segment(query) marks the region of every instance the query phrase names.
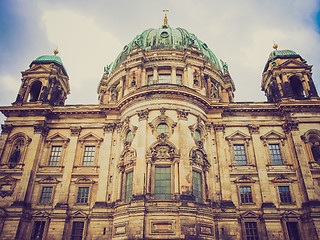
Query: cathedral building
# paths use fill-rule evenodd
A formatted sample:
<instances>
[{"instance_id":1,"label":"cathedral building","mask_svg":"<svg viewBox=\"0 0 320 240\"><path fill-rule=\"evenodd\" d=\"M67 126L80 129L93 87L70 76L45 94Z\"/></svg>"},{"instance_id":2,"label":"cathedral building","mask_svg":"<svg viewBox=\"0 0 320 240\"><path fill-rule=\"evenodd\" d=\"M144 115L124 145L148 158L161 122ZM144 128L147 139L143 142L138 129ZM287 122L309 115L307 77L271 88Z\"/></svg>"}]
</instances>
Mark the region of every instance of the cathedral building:
<instances>
[{"instance_id":1,"label":"cathedral building","mask_svg":"<svg viewBox=\"0 0 320 240\"><path fill-rule=\"evenodd\" d=\"M275 45L266 62L262 75L261 86L266 96L266 102L234 103L235 86L225 62L218 59L205 43L183 28L174 28L169 25L166 15L163 25L156 29L147 29L126 45L113 63L105 67L102 79L97 84L98 103L90 105L64 105L70 91L68 74L58 54L36 58L22 74L22 83L13 105L0 107L1 112L6 116L0 140L0 238L4 240L21 239L75 240L88 239L124 240L129 239L194 239L299 240L320 238L320 102L312 77L312 68L302 56L291 50L281 50Z\"/></svg>"}]
</instances>

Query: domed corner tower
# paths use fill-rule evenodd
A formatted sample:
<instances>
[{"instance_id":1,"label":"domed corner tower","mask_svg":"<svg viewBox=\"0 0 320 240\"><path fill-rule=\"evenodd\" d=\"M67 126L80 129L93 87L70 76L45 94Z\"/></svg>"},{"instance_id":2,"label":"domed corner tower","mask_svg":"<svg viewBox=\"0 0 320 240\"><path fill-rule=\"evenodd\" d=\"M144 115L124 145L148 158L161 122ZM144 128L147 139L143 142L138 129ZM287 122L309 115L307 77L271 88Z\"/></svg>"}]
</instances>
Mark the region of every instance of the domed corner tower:
<instances>
[{"instance_id":1,"label":"domed corner tower","mask_svg":"<svg viewBox=\"0 0 320 240\"><path fill-rule=\"evenodd\" d=\"M312 66L307 64L307 61L303 59L300 55L295 52L291 50L278 50L278 45L274 44L274 51L270 53L269 57L263 72L262 77L262 89L265 93L269 102L276 102L295 99L296 100L300 100L313 98L318 96L315 86L312 79Z\"/></svg>"},{"instance_id":2,"label":"domed corner tower","mask_svg":"<svg viewBox=\"0 0 320 240\"><path fill-rule=\"evenodd\" d=\"M100 104L116 104L120 102L125 102L133 96L137 99L137 94L141 94L166 93L169 91L175 91L184 92L185 96L210 103L219 102L233 102L235 87L228 71L228 67L226 63L221 60L222 68L214 53L208 48L207 44L198 39L195 35L182 28L173 28L166 23L157 29L147 29L133 39L129 44L125 45L123 49L114 62L105 68L105 71L98 87L99 100Z\"/></svg>"},{"instance_id":3,"label":"domed corner tower","mask_svg":"<svg viewBox=\"0 0 320 240\"><path fill-rule=\"evenodd\" d=\"M49 55L41 56L36 59L30 64L28 69L22 73L22 83L15 102L14 101L13 105L40 104L48 104L52 106L57 105L64 105L66 99L68 94L70 93L69 80L66 70L59 56L57 56L58 51L54 50L54 55Z\"/></svg>"}]
</instances>

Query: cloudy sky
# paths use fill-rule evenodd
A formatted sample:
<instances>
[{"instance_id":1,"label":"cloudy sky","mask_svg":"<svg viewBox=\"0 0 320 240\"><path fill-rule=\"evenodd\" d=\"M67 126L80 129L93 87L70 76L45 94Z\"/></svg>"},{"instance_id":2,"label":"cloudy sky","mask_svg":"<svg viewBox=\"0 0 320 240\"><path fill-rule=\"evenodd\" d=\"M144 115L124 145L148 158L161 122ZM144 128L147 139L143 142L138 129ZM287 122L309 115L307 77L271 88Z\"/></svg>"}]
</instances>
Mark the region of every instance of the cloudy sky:
<instances>
[{"instance_id":1,"label":"cloudy sky","mask_svg":"<svg viewBox=\"0 0 320 240\"><path fill-rule=\"evenodd\" d=\"M57 48L70 78L71 93L67 100L67 104L94 104L98 103L96 90L103 72L103 67L112 62L121 51L124 45L128 43L137 35L149 28L159 28L163 22L163 8L169 9L168 17L171 27L181 27L196 35L215 53L218 59L222 59L228 63L229 69L236 86L236 101L266 101L264 94L260 89L261 75L274 41L278 44L280 49L290 49L296 51L313 66L313 78L320 91L320 0L314 0L192 0L118 0L0 0L0 105L4 106L9 105L14 101L21 83L21 71L28 69L29 64L39 56L53 54L53 50ZM4 121L4 116L0 116L0 123Z\"/></svg>"}]
</instances>

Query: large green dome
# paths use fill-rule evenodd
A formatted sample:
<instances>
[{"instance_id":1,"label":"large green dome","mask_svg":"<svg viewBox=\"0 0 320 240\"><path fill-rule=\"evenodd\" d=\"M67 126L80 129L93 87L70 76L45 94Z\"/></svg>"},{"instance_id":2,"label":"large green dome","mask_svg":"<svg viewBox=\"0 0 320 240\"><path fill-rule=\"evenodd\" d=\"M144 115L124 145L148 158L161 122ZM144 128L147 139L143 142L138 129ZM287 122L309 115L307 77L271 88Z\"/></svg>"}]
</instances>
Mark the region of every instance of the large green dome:
<instances>
[{"instance_id":1,"label":"large green dome","mask_svg":"<svg viewBox=\"0 0 320 240\"><path fill-rule=\"evenodd\" d=\"M205 43L200 40L193 34L182 28L172 28L168 25L164 25L157 29L150 28L135 37L129 44L125 45L121 53L119 54L114 63L111 70L112 71L123 61L124 61L129 54L134 48L139 47L142 49L147 51L157 49L167 49L182 50L187 48L192 45L194 45L198 48L205 58L211 62L215 66L221 70L220 65L216 57L212 51L208 47Z\"/></svg>"}]
</instances>

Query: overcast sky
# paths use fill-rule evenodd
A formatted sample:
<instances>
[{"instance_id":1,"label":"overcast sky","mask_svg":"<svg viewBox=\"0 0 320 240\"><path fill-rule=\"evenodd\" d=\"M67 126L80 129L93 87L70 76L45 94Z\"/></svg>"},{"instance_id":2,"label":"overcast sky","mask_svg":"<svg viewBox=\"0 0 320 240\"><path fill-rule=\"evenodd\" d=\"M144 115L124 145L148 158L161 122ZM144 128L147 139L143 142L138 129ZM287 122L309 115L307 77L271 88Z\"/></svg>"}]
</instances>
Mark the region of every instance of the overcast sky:
<instances>
[{"instance_id":1,"label":"overcast sky","mask_svg":"<svg viewBox=\"0 0 320 240\"><path fill-rule=\"evenodd\" d=\"M21 83L21 71L28 69L30 63L39 56L53 54L53 50L58 47L59 54L69 75L71 93L68 97L67 104L97 104L97 87L103 73L103 67L113 62L124 46L128 43L137 35L149 28L157 28L162 25L164 15L162 11L165 8L169 9L168 15L169 25L173 27L181 27L196 35L199 39L206 43L219 59L226 61L229 66L229 70L236 87L236 101L267 101L260 87L262 72L275 41L281 49L289 49L295 51L308 61L308 64L313 65L313 78L319 91L320 89L320 39L319 14L320 4L319 0L193 0L123 0L0 0L0 105L9 106L15 99ZM0 124L5 118L0 116Z\"/></svg>"}]
</instances>

